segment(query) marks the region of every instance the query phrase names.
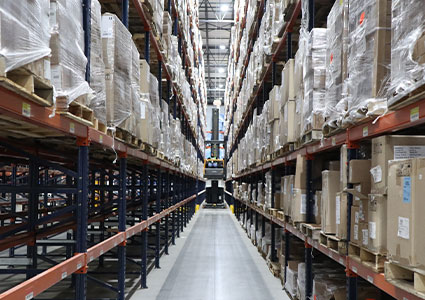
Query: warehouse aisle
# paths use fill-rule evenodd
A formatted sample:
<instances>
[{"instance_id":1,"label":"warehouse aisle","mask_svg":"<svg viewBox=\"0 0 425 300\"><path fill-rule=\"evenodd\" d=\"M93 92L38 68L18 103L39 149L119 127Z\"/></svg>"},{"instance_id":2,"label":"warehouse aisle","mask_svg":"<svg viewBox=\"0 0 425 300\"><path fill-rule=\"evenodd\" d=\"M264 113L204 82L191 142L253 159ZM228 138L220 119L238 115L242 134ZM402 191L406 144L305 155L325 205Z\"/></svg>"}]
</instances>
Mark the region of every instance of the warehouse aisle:
<instances>
[{"instance_id":1,"label":"warehouse aisle","mask_svg":"<svg viewBox=\"0 0 425 300\"><path fill-rule=\"evenodd\" d=\"M272 276L264 261L250 242L245 233L228 210L209 210L203 209L198 214L187 234L180 251L172 263L164 262L161 269L155 270L147 277L152 284L157 281L154 277L163 277L162 286L151 286L146 290L140 290L130 299L154 299L163 300L168 299L195 300L235 300L240 299L247 300L251 299L255 300L288 299L281 286L280 281ZM171 253L164 261L175 254ZM148 278L152 275L152 280Z\"/></svg>"}]
</instances>

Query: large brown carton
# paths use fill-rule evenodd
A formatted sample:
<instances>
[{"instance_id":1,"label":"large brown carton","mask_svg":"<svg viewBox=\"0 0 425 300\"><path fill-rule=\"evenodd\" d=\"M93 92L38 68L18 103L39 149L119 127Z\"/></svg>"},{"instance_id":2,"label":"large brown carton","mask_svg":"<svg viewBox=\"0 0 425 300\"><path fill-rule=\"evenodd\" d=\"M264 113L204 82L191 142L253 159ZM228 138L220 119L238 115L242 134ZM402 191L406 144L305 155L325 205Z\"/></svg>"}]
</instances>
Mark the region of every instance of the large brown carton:
<instances>
[{"instance_id":1,"label":"large brown carton","mask_svg":"<svg viewBox=\"0 0 425 300\"><path fill-rule=\"evenodd\" d=\"M350 160L349 165L349 174L348 183L355 184L366 182L370 182L370 177L371 179L370 172L371 160L367 160L355 159L354 160Z\"/></svg>"},{"instance_id":2,"label":"large brown carton","mask_svg":"<svg viewBox=\"0 0 425 300\"><path fill-rule=\"evenodd\" d=\"M372 179L371 194L387 194L388 161L398 159L421 157L425 157L425 136L410 136L390 135L386 135L372 139L372 158L371 169Z\"/></svg>"},{"instance_id":3,"label":"large brown carton","mask_svg":"<svg viewBox=\"0 0 425 300\"><path fill-rule=\"evenodd\" d=\"M342 191L347 188L348 180L348 152L347 145L345 144L341 146L340 153L340 190Z\"/></svg>"},{"instance_id":4,"label":"large brown carton","mask_svg":"<svg viewBox=\"0 0 425 300\"><path fill-rule=\"evenodd\" d=\"M283 183L283 208L285 215L289 216L291 213L291 206L293 197L294 181L294 175L290 175L282 177Z\"/></svg>"},{"instance_id":5,"label":"large brown carton","mask_svg":"<svg viewBox=\"0 0 425 300\"><path fill-rule=\"evenodd\" d=\"M276 84L270 92L269 95L270 104L269 109L268 121L271 122L275 120L279 119L280 113L281 100L279 95L280 91L280 86L277 85Z\"/></svg>"},{"instance_id":6,"label":"large brown carton","mask_svg":"<svg viewBox=\"0 0 425 300\"><path fill-rule=\"evenodd\" d=\"M348 204L347 193L343 192L341 192L336 194L336 205L335 209L336 213L336 237L342 239L347 239L347 206Z\"/></svg>"},{"instance_id":7,"label":"large brown carton","mask_svg":"<svg viewBox=\"0 0 425 300\"><path fill-rule=\"evenodd\" d=\"M404 265L425 268L425 257L422 250L425 249L425 236L424 232L425 224L425 203L424 199L425 191L425 158L415 158L389 162L388 191L388 216L387 233L388 255L389 259L399 262Z\"/></svg>"},{"instance_id":8,"label":"large brown carton","mask_svg":"<svg viewBox=\"0 0 425 300\"><path fill-rule=\"evenodd\" d=\"M336 195L339 191L339 186L338 184L340 176L340 171L332 171L326 170L322 172L322 195L321 204L322 208L321 223L322 231L326 233L336 233L336 213L335 209L336 203Z\"/></svg>"},{"instance_id":9,"label":"large brown carton","mask_svg":"<svg viewBox=\"0 0 425 300\"><path fill-rule=\"evenodd\" d=\"M368 217L369 239L368 248L372 251L379 253L386 253L387 249L387 198L385 195L381 195L369 194L368 211Z\"/></svg>"},{"instance_id":10,"label":"large brown carton","mask_svg":"<svg viewBox=\"0 0 425 300\"><path fill-rule=\"evenodd\" d=\"M304 189L298 189L294 188L293 191L293 199L291 207L291 218L293 222L305 222L306 220L307 206L307 199L306 190Z\"/></svg>"},{"instance_id":11,"label":"large brown carton","mask_svg":"<svg viewBox=\"0 0 425 300\"><path fill-rule=\"evenodd\" d=\"M290 100L286 102L283 107L283 112L281 115L280 124L281 122L280 131L280 135L281 143L282 145L286 145L288 143L292 143L296 141L295 134L295 101Z\"/></svg>"},{"instance_id":12,"label":"large brown carton","mask_svg":"<svg viewBox=\"0 0 425 300\"><path fill-rule=\"evenodd\" d=\"M301 155L297 155L296 165L296 169L294 183L294 188L301 189L306 189L307 187L306 183L307 177L306 166L307 168L307 162L306 157Z\"/></svg>"}]
</instances>

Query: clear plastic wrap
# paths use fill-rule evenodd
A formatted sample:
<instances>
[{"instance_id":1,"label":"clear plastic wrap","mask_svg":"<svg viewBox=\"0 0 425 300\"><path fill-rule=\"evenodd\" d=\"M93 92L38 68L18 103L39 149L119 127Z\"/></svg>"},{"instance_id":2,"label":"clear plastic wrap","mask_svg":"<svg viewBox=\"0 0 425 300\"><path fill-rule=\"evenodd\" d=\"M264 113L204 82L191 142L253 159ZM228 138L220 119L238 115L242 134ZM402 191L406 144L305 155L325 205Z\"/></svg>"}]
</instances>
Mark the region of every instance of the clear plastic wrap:
<instances>
[{"instance_id":1,"label":"clear plastic wrap","mask_svg":"<svg viewBox=\"0 0 425 300\"><path fill-rule=\"evenodd\" d=\"M377 109L375 108L377 102L386 104L386 96L388 84L390 66L391 36L391 29L390 25L391 19L390 9L391 5L391 0L378 1L372 0L350 2L349 11L349 22L348 75L347 86L348 96L347 100L348 110L344 123L355 123L362 120L365 116L381 114L387 111L379 104Z\"/></svg>"},{"instance_id":2,"label":"clear plastic wrap","mask_svg":"<svg viewBox=\"0 0 425 300\"><path fill-rule=\"evenodd\" d=\"M325 86L326 64L327 29L321 28L313 28L310 33L307 45L307 49L303 66L304 94L302 113L303 113L303 120L302 135L314 129L322 129L325 106Z\"/></svg>"},{"instance_id":3,"label":"clear plastic wrap","mask_svg":"<svg viewBox=\"0 0 425 300\"><path fill-rule=\"evenodd\" d=\"M403 96L425 83L425 14L423 7L423 2L419 1L399 0L392 0L392 17L391 26L392 30L391 51L391 80L389 92L390 97L395 94Z\"/></svg>"},{"instance_id":4,"label":"clear plastic wrap","mask_svg":"<svg viewBox=\"0 0 425 300\"><path fill-rule=\"evenodd\" d=\"M105 72L105 65L103 59L101 25L101 7L98 0L91 0L91 38L90 61L90 86L94 92L90 94L88 101L89 100L88 106L92 109L97 120L106 125L106 95Z\"/></svg>"},{"instance_id":5,"label":"clear plastic wrap","mask_svg":"<svg viewBox=\"0 0 425 300\"><path fill-rule=\"evenodd\" d=\"M295 265L292 269L289 265L286 269L286 274L285 289L293 298L297 296L297 285L298 271L299 270L295 269Z\"/></svg>"},{"instance_id":6,"label":"clear plastic wrap","mask_svg":"<svg viewBox=\"0 0 425 300\"><path fill-rule=\"evenodd\" d=\"M49 9L49 1L43 0L26 0L22 1L2 1L0 8L0 58L4 59L4 71L7 72L49 56L51 52L49 45L50 38ZM50 75L45 77L50 79Z\"/></svg>"},{"instance_id":7,"label":"clear plastic wrap","mask_svg":"<svg viewBox=\"0 0 425 300\"><path fill-rule=\"evenodd\" d=\"M84 53L84 40L82 4L80 0L50 0L50 24L51 32L50 47L52 51L51 62L52 83L55 89L55 95L57 100L56 107L62 109L68 109L68 105L75 100L80 97L79 102L86 104L86 99L80 96L89 94L91 90L85 78L87 59Z\"/></svg>"},{"instance_id":8,"label":"clear plastic wrap","mask_svg":"<svg viewBox=\"0 0 425 300\"><path fill-rule=\"evenodd\" d=\"M266 208L271 208L272 196L272 178L271 171L268 171L265 175L265 184L264 188L265 196L265 203L264 203Z\"/></svg>"},{"instance_id":9,"label":"clear plastic wrap","mask_svg":"<svg viewBox=\"0 0 425 300\"><path fill-rule=\"evenodd\" d=\"M130 117L132 110L131 82L131 75L132 60L128 59L132 57L131 34L121 22L117 16L112 14L107 13L102 16L102 31L103 55L105 66L106 94L106 119L108 127L113 128L121 125L124 121Z\"/></svg>"}]
</instances>

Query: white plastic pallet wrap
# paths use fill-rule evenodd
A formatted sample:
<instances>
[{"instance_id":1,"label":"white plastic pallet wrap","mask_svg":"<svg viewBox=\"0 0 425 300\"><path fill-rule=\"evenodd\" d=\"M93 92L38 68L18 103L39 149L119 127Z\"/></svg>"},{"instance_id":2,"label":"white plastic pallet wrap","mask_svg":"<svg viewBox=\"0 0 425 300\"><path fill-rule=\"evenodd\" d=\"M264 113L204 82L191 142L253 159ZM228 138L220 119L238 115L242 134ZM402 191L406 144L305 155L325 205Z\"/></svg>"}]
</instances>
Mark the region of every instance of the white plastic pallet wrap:
<instances>
[{"instance_id":1,"label":"white plastic pallet wrap","mask_svg":"<svg viewBox=\"0 0 425 300\"><path fill-rule=\"evenodd\" d=\"M87 59L84 53L84 41L83 18L82 6L80 0L50 0L50 24L51 32L50 47L52 51L51 62L52 83L55 89L55 95L57 100L56 107L62 109L68 109L69 104L80 97L79 102L86 104L86 100L83 96L89 94L91 90L85 78Z\"/></svg>"},{"instance_id":2,"label":"white plastic pallet wrap","mask_svg":"<svg viewBox=\"0 0 425 300\"><path fill-rule=\"evenodd\" d=\"M425 81L425 14L422 1L392 0L392 17L391 26L392 30L391 51L391 69L390 98L395 94L401 96L405 95L416 88L423 85Z\"/></svg>"},{"instance_id":3,"label":"white plastic pallet wrap","mask_svg":"<svg viewBox=\"0 0 425 300\"><path fill-rule=\"evenodd\" d=\"M49 10L49 1L43 0L1 1L0 10L0 55L3 72L7 72L41 59L46 58L51 54L51 50L49 46L50 37ZM50 70L49 64L47 64L48 69ZM50 79L50 75L45 77Z\"/></svg>"},{"instance_id":4,"label":"white plastic pallet wrap","mask_svg":"<svg viewBox=\"0 0 425 300\"><path fill-rule=\"evenodd\" d=\"M131 34L121 22L117 16L112 14L107 13L102 16L102 31L103 55L105 66L106 94L106 116L107 126L112 129L121 125L124 121L130 117L132 110L131 81L132 50L131 43Z\"/></svg>"},{"instance_id":5,"label":"white plastic pallet wrap","mask_svg":"<svg viewBox=\"0 0 425 300\"><path fill-rule=\"evenodd\" d=\"M92 109L97 120L106 125L106 95L105 72L105 65L103 59L101 27L101 7L98 0L91 0L91 38L90 61L90 86L94 92L89 95L88 106Z\"/></svg>"}]
</instances>

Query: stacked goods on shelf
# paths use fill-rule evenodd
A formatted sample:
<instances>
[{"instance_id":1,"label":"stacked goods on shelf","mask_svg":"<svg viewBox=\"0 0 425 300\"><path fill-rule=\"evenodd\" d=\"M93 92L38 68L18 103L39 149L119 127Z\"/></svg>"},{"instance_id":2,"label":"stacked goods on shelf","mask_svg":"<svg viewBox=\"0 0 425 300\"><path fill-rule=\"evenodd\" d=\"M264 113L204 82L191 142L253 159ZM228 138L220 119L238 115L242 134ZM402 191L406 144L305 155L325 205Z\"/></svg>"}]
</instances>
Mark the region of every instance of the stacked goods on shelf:
<instances>
[{"instance_id":1,"label":"stacked goods on shelf","mask_svg":"<svg viewBox=\"0 0 425 300\"><path fill-rule=\"evenodd\" d=\"M391 41L391 0L381 1L370 0L362 2L354 1L350 2L349 9L349 36L348 59L348 78L347 82L348 100L347 105L348 111L343 121L342 127L344 127L362 120L368 116L378 115L384 113L387 108L386 90L390 67Z\"/></svg>"},{"instance_id":2,"label":"stacked goods on shelf","mask_svg":"<svg viewBox=\"0 0 425 300\"><path fill-rule=\"evenodd\" d=\"M348 0L335 1L327 19L327 26L328 30L327 37L326 70L325 112L324 117L326 122L324 129L324 134L328 134L340 125L341 117L347 109L346 99L343 95L343 83L347 77L347 60L348 38Z\"/></svg>"},{"instance_id":3,"label":"stacked goods on shelf","mask_svg":"<svg viewBox=\"0 0 425 300\"><path fill-rule=\"evenodd\" d=\"M86 73L87 58L84 54L84 42L83 19L82 7L80 1L74 0L67 1L63 0L50 0L50 19L51 36L50 40L51 56L50 60L51 64L52 83L55 89L56 101L56 106L59 111L67 111L71 103L75 101L84 105L88 104L87 97L91 90L85 79Z\"/></svg>"},{"instance_id":4,"label":"stacked goods on shelf","mask_svg":"<svg viewBox=\"0 0 425 300\"><path fill-rule=\"evenodd\" d=\"M103 58L102 42L101 19L101 7L99 1L93 0L91 3L91 30L90 59L90 86L93 91L89 96L88 105L93 111L96 119L103 124L106 124L106 93L105 70L105 64Z\"/></svg>"},{"instance_id":5,"label":"stacked goods on shelf","mask_svg":"<svg viewBox=\"0 0 425 300\"><path fill-rule=\"evenodd\" d=\"M275 85L269 94L269 104L270 102L269 108L268 121L270 125L270 148L269 152L272 153L280 149L281 145L280 140L280 130L279 126L281 122L281 115L280 111L281 107L280 90L280 86Z\"/></svg>"},{"instance_id":6,"label":"stacked goods on shelf","mask_svg":"<svg viewBox=\"0 0 425 300\"><path fill-rule=\"evenodd\" d=\"M292 202L290 205L290 217L293 222L304 222L306 219L307 200L306 189L307 188L306 183L306 178L307 174L306 172L307 160L302 156L298 154L296 164L296 172L294 178L294 185L292 197Z\"/></svg>"},{"instance_id":7,"label":"stacked goods on shelf","mask_svg":"<svg viewBox=\"0 0 425 300\"><path fill-rule=\"evenodd\" d=\"M132 110L132 97L131 93L130 82L132 63L131 56L132 58L132 40L131 35L127 28L123 25L117 16L112 14L107 13L102 16L102 31L103 55L105 66L106 94L106 125L114 130L117 127L123 126L126 120L131 116Z\"/></svg>"},{"instance_id":8,"label":"stacked goods on shelf","mask_svg":"<svg viewBox=\"0 0 425 300\"><path fill-rule=\"evenodd\" d=\"M286 216L290 216L292 207L291 204L292 204L294 185L294 175L288 175L281 178L281 189L283 189L283 209L284 213Z\"/></svg>"},{"instance_id":9,"label":"stacked goods on shelf","mask_svg":"<svg viewBox=\"0 0 425 300\"><path fill-rule=\"evenodd\" d=\"M391 27L392 31L391 50L391 76L389 101L388 106L397 105L402 97L407 96L411 92L420 87L425 83L425 69L424 65L425 59L425 48L424 43L425 39L424 32L425 13L420 2L403 0L399 1L392 1L392 14ZM394 99L390 98L394 95L398 95Z\"/></svg>"},{"instance_id":10,"label":"stacked goods on shelf","mask_svg":"<svg viewBox=\"0 0 425 300\"><path fill-rule=\"evenodd\" d=\"M308 38L303 69L304 95L302 110L302 128L301 132L303 136L308 134L315 130L322 130L324 119L325 97L326 56L327 34L327 29L319 28L313 28L310 33Z\"/></svg>"},{"instance_id":11,"label":"stacked goods on shelf","mask_svg":"<svg viewBox=\"0 0 425 300\"><path fill-rule=\"evenodd\" d=\"M279 139L280 145L284 146L289 143L292 143L296 141L295 136L295 113L296 107L295 98L295 94L294 65L294 59L289 59L286 63L282 71L282 81L280 89L280 106Z\"/></svg>"},{"instance_id":12,"label":"stacked goods on shelf","mask_svg":"<svg viewBox=\"0 0 425 300\"><path fill-rule=\"evenodd\" d=\"M0 8L0 24L1 28L0 37L0 76L6 76L6 73L22 67L49 83L51 79L50 66L50 58L51 50L49 46L51 35L48 16L49 14L49 2L37 0L39 1L22 1L18 2L10 1L3 2Z\"/></svg>"}]
</instances>

